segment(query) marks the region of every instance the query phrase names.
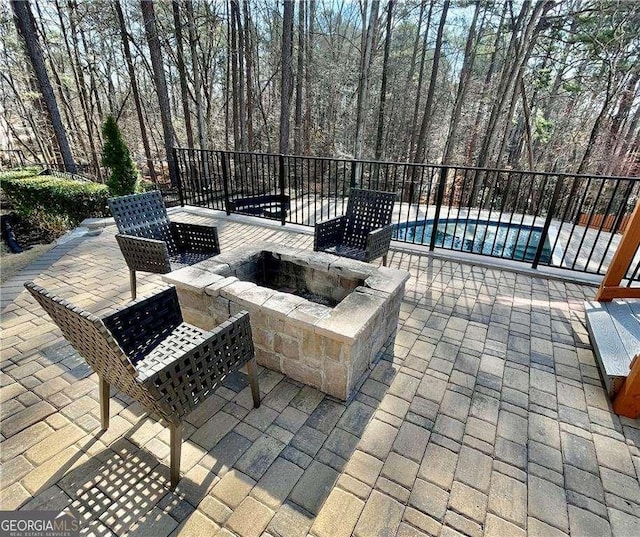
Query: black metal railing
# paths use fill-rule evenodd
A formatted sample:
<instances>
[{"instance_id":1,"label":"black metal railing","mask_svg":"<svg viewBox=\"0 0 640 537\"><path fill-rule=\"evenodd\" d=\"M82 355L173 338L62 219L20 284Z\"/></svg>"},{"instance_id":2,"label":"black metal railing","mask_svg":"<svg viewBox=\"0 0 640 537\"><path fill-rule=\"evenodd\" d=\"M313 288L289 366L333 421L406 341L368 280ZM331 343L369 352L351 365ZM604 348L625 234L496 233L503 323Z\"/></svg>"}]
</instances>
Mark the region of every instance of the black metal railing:
<instances>
[{"instance_id":1,"label":"black metal railing","mask_svg":"<svg viewBox=\"0 0 640 537\"><path fill-rule=\"evenodd\" d=\"M394 213L395 240L428 246L430 250L440 248L526 262L535 268L543 265L594 274L604 274L640 193L640 178L599 176L424 164L355 160L229 151L174 149L174 155L178 164L180 202L184 204L251 214L290 223L314 226L317 221L344 214L350 186L397 192L398 200ZM275 212L264 203L265 198L287 199L287 206ZM629 282L639 279L640 263L636 260L628 270ZM247 212L247 200L254 199L256 205ZM242 206L245 210L234 210L235 205ZM229 203L241 198L242 204Z\"/></svg>"}]
</instances>

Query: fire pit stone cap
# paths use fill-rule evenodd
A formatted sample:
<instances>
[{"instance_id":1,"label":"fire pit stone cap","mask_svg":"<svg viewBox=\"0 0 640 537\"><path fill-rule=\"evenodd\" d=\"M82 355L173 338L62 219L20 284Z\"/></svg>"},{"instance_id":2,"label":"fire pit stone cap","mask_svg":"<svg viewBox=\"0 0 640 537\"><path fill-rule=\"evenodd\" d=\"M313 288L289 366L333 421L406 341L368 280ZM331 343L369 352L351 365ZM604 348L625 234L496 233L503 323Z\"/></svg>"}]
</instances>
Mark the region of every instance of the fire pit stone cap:
<instances>
[{"instance_id":1,"label":"fire pit stone cap","mask_svg":"<svg viewBox=\"0 0 640 537\"><path fill-rule=\"evenodd\" d=\"M262 250L251 245L250 247L246 248L230 250L217 255L209 259L214 263L225 267L223 274L227 276L232 267L240 265L254 260L261 254ZM219 269L213 268L209 270L215 270L220 273Z\"/></svg>"},{"instance_id":2,"label":"fire pit stone cap","mask_svg":"<svg viewBox=\"0 0 640 537\"><path fill-rule=\"evenodd\" d=\"M220 282L224 277L211 271L211 269L198 264L199 265L187 266L162 276L163 281L176 287L182 289L199 294L204 294L206 288L211 285Z\"/></svg>"},{"instance_id":3,"label":"fire pit stone cap","mask_svg":"<svg viewBox=\"0 0 640 537\"><path fill-rule=\"evenodd\" d=\"M282 317L288 317L291 312L301 305L307 303L306 300L298 296L278 291L274 291L273 295L263 303L262 307L266 308L269 312Z\"/></svg>"},{"instance_id":4,"label":"fire pit stone cap","mask_svg":"<svg viewBox=\"0 0 640 537\"><path fill-rule=\"evenodd\" d=\"M278 291L268 288L256 285L255 287L251 287L241 291L237 296L236 299L247 307L256 306L261 306Z\"/></svg>"},{"instance_id":5,"label":"fire pit stone cap","mask_svg":"<svg viewBox=\"0 0 640 537\"><path fill-rule=\"evenodd\" d=\"M328 318L331 314L332 308L325 305L310 302L306 302L297 307L289 313L288 318L293 323L305 327L311 325L316 325L323 319Z\"/></svg>"},{"instance_id":6,"label":"fire pit stone cap","mask_svg":"<svg viewBox=\"0 0 640 537\"><path fill-rule=\"evenodd\" d=\"M282 260L291 262L314 269L324 271L329 270L331 263L335 261L335 256L321 252L303 251L291 248L289 252L277 252Z\"/></svg>"},{"instance_id":7,"label":"fire pit stone cap","mask_svg":"<svg viewBox=\"0 0 640 537\"><path fill-rule=\"evenodd\" d=\"M383 297L368 293L359 292L357 288L354 291L332 310L329 317L321 319L315 326L315 332L319 334L334 338L338 337L344 341L351 342L355 340L359 335L363 331L372 323L374 318L385 301Z\"/></svg>"},{"instance_id":8,"label":"fire pit stone cap","mask_svg":"<svg viewBox=\"0 0 640 537\"><path fill-rule=\"evenodd\" d=\"M301 251L299 249L286 245L264 241L257 245L260 253L270 253L279 259L290 260L294 259L299 260Z\"/></svg>"},{"instance_id":9,"label":"fire pit stone cap","mask_svg":"<svg viewBox=\"0 0 640 537\"><path fill-rule=\"evenodd\" d=\"M220 295L222 289L229 285L239 281L238 278L232 276L226 277L220 276L220 279L206 287L204 290L208 296L216 297Z\"/></svg>"},{"instance_id":10,"label":"fire pit stone cap","mask_svg":"<svg viewBox=\"0 0 640 537\"><path fill-rule=\"evenodd\" d=\"M238 281L231 282L220 289L220 295L225 298L230 299L235 299L245 291L252 290L259 286L255 283L246 281L236 280Z\"/></svg>"},{"instance_id":11,"label":"fire pit stone cap","mask_svg":"<svg viewBox=\"0 0 640 537\"><path fill-rule=\"evenodd\" d=\"M252 246L256 250L258 254L268 253L281 260L291 262L295 264L325 271L329 270L330 265L336 261L336 256L322 252L309 251L285 245L265 241Z\"/></svg>"},{"instance_id":12,"label":"fire pit stone cap","mask_svg":"<svg viewBox=\"0 0 640 537\"><path fill-rule=\"evenodd\" d=\"M407 271L402 269L393 269L386 267L377 267L377 270L370 275L364 282L364 286L373 289L388 293L392 293L400 286L405 284L409 279L411 274Z\"/></svg>"},{"instance_id":13,"label":"fire pit stone cap","mask_svg":"<svg viewBox=\"0 0 640 537\"><path fill-rule=\"evenodd\" d=\"M389 292L378 289L372 287L364 286L359 286L354 289L354 291L358 292L372 295L380 298L385 302L390 299L391 293Z\"/></svg>"},{"instance_id":14,"label":"fire pit stone cap","mask_svg":"<svg viewBox=\"0 0 640 537\"><path fill-rule=\"evenodd\" d=\"M330 270L348 278L365 279L376 273L378 267L358 261L345 258L339 258L331 255L333 259L329 267Z\"/></svg>"}]
</instances>

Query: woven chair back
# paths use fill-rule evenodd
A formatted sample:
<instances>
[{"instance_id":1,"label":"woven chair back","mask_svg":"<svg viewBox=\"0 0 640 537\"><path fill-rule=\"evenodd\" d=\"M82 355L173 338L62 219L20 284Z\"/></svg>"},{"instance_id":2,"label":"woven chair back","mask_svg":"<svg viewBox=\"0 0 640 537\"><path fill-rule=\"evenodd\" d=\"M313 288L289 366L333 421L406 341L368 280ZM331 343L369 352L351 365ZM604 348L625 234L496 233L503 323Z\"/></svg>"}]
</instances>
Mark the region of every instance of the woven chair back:
<instances>
[{"instance_id":1,"label":"woven chair back","mask_svg":"<svg viewBox=\"0 0 640 537\"><path fill-rule=\"evenodd\" d=\"M179 326L183 323L183 319L175 286L154 294L152 315L144 302L133 303L128 306L102 318L102 322L115 338L123 351L135 367L154 349L159 345Z\"/></svg>"},{"instance_id":2,"label":"woven chair back","mask_svg":"<svg viewBox=\"0 0 640 537\"><path fill-rule=\"evenodd\" d=\"M171 231L168 215L160 191L150 191L139 194L133 194L109 199L108 204L119 231L122 234L151 239L166 241L170 255L176 255L177 247Z\"/></svg>"},{"instance_id":3,"label":"woven chair back","mask_svg":"<svg viewBox=\"0 0 640 537\"><path fill-rule=\"evenodd\" d=\"M32 282L28 282L24 285L60 329L64 336L87 362L94 371L110 384L114 386L134 399L149 410L166 416L166 412L157 405L144 386L137 382L135 369L111 334L105 326L101 319L83 310Z\"/></svg>"},{"instance_id":4,"label":"woven chair back","mask_svg":"<svg viewBox=\"0 0 640 537\"><path fill-rule=\"evenodd\" d=\"M347 220L343 240L343 244L363 250L366 248L367 234L376 229L389 225L391 222L394 204L396 199L396 194L392 192L377 191L351 188L346 212Z\"/></svg>"}]
</instances>

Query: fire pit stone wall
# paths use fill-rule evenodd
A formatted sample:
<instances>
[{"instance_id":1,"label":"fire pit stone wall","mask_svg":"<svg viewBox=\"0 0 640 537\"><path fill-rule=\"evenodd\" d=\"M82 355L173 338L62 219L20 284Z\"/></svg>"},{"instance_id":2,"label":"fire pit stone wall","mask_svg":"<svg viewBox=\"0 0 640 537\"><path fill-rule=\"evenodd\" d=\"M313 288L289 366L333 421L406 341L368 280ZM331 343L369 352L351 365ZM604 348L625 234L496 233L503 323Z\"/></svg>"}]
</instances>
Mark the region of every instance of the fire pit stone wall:
<instances>
[{"instance_id":1,"label":"fire pit stone wall","mask_svg":"<svg viewBox=\"0 0 640 537\"><path fill-rule=\"evenodd\" d=\"M249 310L257 361L262 365L280 372L342 400L348 400L366 376L390 337L395 335L405 284L410 275L406 271L376 266L323 253L299 250L276 244L260 243L241 251L226 252L197 264L165 275L163 280L176 286L185 320L208 331L240 310ZM301 292L301 297L288 291ZM267 287L283 285L282 289ZM265 272L273 273L271 280Z\"/></svg>"}]
</instances>

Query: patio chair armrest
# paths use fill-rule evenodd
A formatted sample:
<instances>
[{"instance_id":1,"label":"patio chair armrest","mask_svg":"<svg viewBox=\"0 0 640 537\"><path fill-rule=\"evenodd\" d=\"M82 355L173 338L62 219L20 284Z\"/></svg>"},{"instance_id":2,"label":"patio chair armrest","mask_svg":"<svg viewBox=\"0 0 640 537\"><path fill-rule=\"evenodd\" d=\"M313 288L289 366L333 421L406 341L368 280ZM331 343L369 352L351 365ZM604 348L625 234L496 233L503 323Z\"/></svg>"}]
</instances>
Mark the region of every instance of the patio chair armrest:
<instances>
[{"instance_id":1,"label":"patio chair armrest","mask_svg":"<svg viewBox=\"0 0 640 537\"><path fill-rule=\"evenodd\" d=\"M160 292L127 305L102 318L103 322L134 365L140 356L145 356L149 351L157 346L174 328L182 323L183 319L175 287L171 287Z\"/></svg>"},{"instance_id":2,"label":"patio chair armrest","mask_svg":"<svg viewBox=\"0 0 640 537\"><path fill-rule=\"evenodd\" d=\"M132 271L139 271L155 273L169 273L171 269L168 248L165 241L145 238L122 234L116 234L116 238L128 268Z\"/></svg>"},{"instance_id":3,"label":"patio chair armrest","mask_svg":"<svg viewBox=\"0 0 640 537\"><path fill-rule=\"evenodd\" d=\"M254 357L254 350L248 312L242 311L227 320L208 333L205 340L185 349L180 355L167 355L158 359L155 364L145 364L145 372L141 371L139 379L157 398L160 405L170 410L173 415L179 417L192 411L211 394L225 380L228 375L238 370Z\"/></svg>"},{"instance_id":4,"label":"patio chair armrest","mask_svg":"<svg viewBox=\"0 0 640 537\"><path fill-rule=\"evenodd\" d=\"M367 238L365 256L365 261L368 262L382 256L386 255L389 249L390 243L393 233L393 226L392 224L379 228L368 233Z\"/></svg>"},{"instance_id":5,"label":"patio chair armrest","mask_svg":"<svg viewBox=\"0 0 640 537\"><path fill-rule=\"evenodd\" d=\"M216 227L189 223L177 222L170 222L171 232L175 242L181 252L189 252L215 255L220 253L220 248L218 235Z\"/></svg>"},{"instance_id":6,"label":"patio chair armrest","mask_svg":"<svg viewBox=\"0 0 640 537\"><path fill-rule=\"evenodd\" d=\"M347 216L340 216L334 218L322 221L317 223L314 230L314 251L320 251L335 246L341 242L342 240L347 220Z\"/></svg>"}]
</instances>

